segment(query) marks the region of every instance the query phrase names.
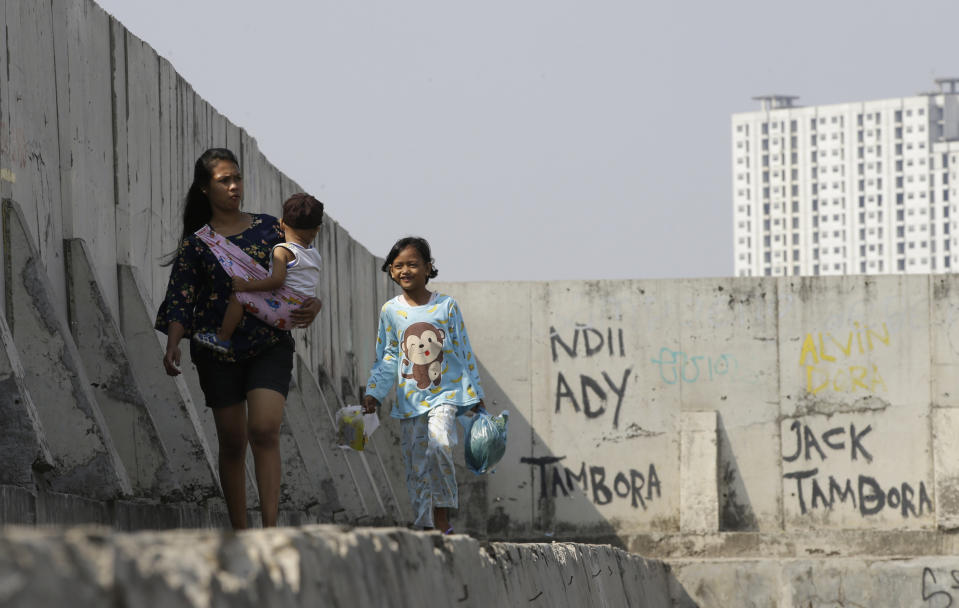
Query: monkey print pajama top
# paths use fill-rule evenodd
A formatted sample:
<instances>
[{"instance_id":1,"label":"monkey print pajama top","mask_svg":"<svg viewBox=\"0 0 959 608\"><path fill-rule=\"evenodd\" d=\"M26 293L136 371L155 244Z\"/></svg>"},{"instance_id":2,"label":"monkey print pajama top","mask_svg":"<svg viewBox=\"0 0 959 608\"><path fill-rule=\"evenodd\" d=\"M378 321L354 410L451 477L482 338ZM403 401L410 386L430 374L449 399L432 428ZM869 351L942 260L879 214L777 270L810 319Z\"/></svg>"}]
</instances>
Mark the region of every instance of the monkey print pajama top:
<instances>
[{"instance_id":1,"label":"monkey print pajama top","mask_svg":"<svg viewBox=\"0 0 959 608\"><path fill-rule=\"evenodd\" d=\"M478 403L484 397L464 321L453 297L434 293L429 303L422 306L410 306L402 295L389 300L380 311L375 360L365 392L382 402L396 383L396 401L390 416L400 419L407 484L417 526L433 527L432 510L437 507L458 507L458 499L453 462L453 448L457 443L455 417Z\"/></svg>"}]
</instances>

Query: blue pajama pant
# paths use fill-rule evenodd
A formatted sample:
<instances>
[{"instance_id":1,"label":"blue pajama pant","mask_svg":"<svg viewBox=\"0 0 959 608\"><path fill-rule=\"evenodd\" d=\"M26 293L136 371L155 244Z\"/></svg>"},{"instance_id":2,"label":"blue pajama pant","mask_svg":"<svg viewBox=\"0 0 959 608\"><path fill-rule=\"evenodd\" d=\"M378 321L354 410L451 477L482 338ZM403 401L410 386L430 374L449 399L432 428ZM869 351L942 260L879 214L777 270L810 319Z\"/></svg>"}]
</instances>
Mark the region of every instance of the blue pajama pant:
<instances>
[{"instance_id":1,"label":"blue pajama pant","mask_svg":"<svg viewBox=\"0 0 959 608\"><path fill-rule=\"evenodd\" d=\"M424 414L400 421L402 447L406 472L406 482L414 514L414 525L423 528L434 528L433 509L439 507L458 508L458 494L453 459L453 448L458 444L457 433L455 426L457 409L454 405L445 404L433 408Z\"/></svg>"}]
</instances>

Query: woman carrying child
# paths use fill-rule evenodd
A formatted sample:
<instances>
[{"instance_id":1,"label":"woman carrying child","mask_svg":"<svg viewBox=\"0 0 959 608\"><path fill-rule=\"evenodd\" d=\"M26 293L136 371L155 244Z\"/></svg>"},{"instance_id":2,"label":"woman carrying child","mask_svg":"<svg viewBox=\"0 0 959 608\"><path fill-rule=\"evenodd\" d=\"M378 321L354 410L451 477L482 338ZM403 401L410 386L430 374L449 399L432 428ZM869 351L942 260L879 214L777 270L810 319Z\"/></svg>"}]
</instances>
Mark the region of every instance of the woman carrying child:
<instances>
[{"instance_id":1,"label":"woman carrying child","mask_svg":"<svg viewBox=\"0 0 959 608\"><path fill-rule=\"evenodd\" d=\"M465 325L456 301L448 296L429 291L425 285L438 274L427 241L416 236L398 240L388 254L382 268L404 292L385 303L380 312L375 361L366 389L363 405L366 413L375 412L396 382L396 401L390 416L400 419L402 444L408 490L415 517L414 526L424 529L436 529L448 534L454 532L449 520L449 509L459 506L452 451L457 442L455 416L483 407L483 393Z\"/></svg>"},{"instance_id":2,"label":"woman carrying child","mask_svg":"<svg viewBox=\"0 0 959 608\"><path fill-rule=\"evenodd\" d=\"M246 444L252 447L263 527L277 525L281 474L279 432L292 372L294 341L289 333L247 314L241 316L225 354L191 345L191 358L196 367L207 406L213 410L218 442L220 480L233 529L247 528L245 469ZM196 162L193 182L186 197L181 243L173 259L167 294L157 315L156 329L168 335L163 365L170 376L180 375L181 338L218 331L235 287L230 271L197 232L209 230L263 268L262 275L274 256L273 246L286 241L279 222L271 215L242 212L243 183L237 159L229 150L216 148L205 151ZM293 327L307 327L322 307L319 300L311 297L289 315Z\"/></svg>"}]
</instances>

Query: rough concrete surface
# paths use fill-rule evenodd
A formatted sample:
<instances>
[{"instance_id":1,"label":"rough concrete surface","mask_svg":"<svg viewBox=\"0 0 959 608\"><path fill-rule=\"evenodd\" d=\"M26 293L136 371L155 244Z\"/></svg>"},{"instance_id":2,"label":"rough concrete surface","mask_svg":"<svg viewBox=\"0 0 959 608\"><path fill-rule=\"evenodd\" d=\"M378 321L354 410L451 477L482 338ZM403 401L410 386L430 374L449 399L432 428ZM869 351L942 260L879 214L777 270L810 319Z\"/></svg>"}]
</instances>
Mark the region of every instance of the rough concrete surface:
<instances>
[{"instance_id":1,"label":"rough concrete surface","mask_svg":"<svg viewBox=\"0 0 959 608\"><path fill-rule=\"evenodd\" d=\"M390 528L352 530L335 526L308 526L237 534L209 531L122 534L103 528L48 529L6 528L0 536L0 605L15 607L68 605L74 607L177 607L410 606L530 606L534 607L651 606L690 605L663 563L644 559L610 547L563 544L482 544L467 536L448 536Z\"/></svg>"}]
</instances>

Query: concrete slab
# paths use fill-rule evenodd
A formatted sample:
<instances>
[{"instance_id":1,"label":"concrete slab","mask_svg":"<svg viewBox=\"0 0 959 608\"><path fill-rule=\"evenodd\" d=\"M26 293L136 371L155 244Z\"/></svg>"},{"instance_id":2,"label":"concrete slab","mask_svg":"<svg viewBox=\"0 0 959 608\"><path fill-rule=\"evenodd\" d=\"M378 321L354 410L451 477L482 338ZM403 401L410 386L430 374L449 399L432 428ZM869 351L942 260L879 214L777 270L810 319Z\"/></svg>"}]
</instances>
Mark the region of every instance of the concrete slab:
<instances>
[{"instance_id":1,"label":"concrete slab","mask_svg":"<svg viewBox=\"0 0 959 608\"><path fill-rule=\"evenodd\" d=\"M135 497L181 501L184 497L169 464L169 457L158 433L143 393L136 381L125 345L91 261L85 242L81 239L66 239L64 243L68 283L68 316L70 330L76 344L96 400L103 414L119 456L129 477Z\"/></svg>"},{"instance_id":2,"label":"concrete slab","mask_svg":"<svg viewBox=\"0 0 959 608\"><path fill-rule=\"evenodd\" d=\"M180 487L184 500L200 503L221 497L215 458L202 428L193 399L181 377L172 378L166 375L161 363L164 351L153 327L153 313L147 307L144 289L140 283L133 268L121 264L118 268L119 296L121 315L119 320L126 351L138 354L130 359L130 368L153 420L168 457L168 463Z\"/></svg>"},{"instance_id":3,"label":"concrete slab","mask_svg":"<svg viewBox=\"0 0 959 608\"><path fill-rule=\"evenodd\" d=\"M780 301L794 300L795 306L780 317L780 359L783 417L781 422L784 517L786 528L822 527L929 527L935 525L931 444L929 440L930 379L929 294L926 276L897 276L879 277L838 277L781 281Z\"/></svg>"},{"instance_id":4,"label":"concrete slab","mask_svg":"<svg viewBox=\"0 0 959 608\"><path fill-rule=\"evenodd\" d=\"M65 285L62 252L62 199L59 169L62 165L57 124L57 89L53 32L53 4L16 1L4 3L4 23L6 64L18 68L4 71L2 88L6 91L0 98L3 105L0 128L4 142L0 167L10 172L2 182L10 200L29 202L29 214L24 218L25 230L35 244L40 262L50 279L52 312L65 319Z\"/></svg>"},{"instance_id":5,"label":"concrete slab","mask_svg":"<svg viewBox=\"0 0 959 608\"><path fill-rule=\"evenodd\" d=\"M169 274L158 266L157 261L164 254L160 232L160 223L153 219L163 216L160 157L156 152L160 134L159 60L155 51L149 45L124 30L121 37L115 44L115 51L122 44L125 92L124 111L118 111L114 118L120 125L117 130L118 137L124 134L125 164L116 166L120 175L119 186L121 190L117 208L117 262L130 265L139 269L141 278L157 303L156 294L163 294Z\"/></svg>"},{"instance_id":6,"label":"concrete slab","mask_svg":"<svg viewBox=\"0 0 959 608\"><path fill-rule=\"evenodd\" d=\"M5 429L0 438L0 462L6 463L0 469L0 484L6 484L33 491L36 484L35 474L41 474L54 466L54 460L42 429L39 414L26 385L25 374L11 333L5 319L0 316L0 428Z\"/></svg>"},{"instance_id":7,"label":"concrete slab","mask_svg":"<svg viewBox=\"0 0 959 608\"><path fill-rule=\"evenodd\" d=\"M683 412L681 416L681 467L680 471L681 491L680 527L682 531L693 534L719 531L718 460L717 429L717 412Z\"/></svg>"},{"instance_id":8,"label":"concrete slab","mask_svg":"<svg viewBox=\"0 0 959 608\"><path fill-rule=\"evenodd\" d=\"M65 603L82 608L116 602L129 606L280 606L342 605L411 607L429 605L569 607L693 605L670 593L674 585L668 569L661 563L626 554L610 547L553 544L519 545L496 543L486 546L468 537L417 533L392 528L346 530L332 526L307 526L302 529L288 528L250 531L238 535L207 531L148 532L121 535L90 527L67 531L9 528L0 539L0 571L8 573L1 598L10 606L60 605ZM39 576L34 566L41 564L49 571ZM369 584L369 572L376 572L376 584Z\"/></svg>"},{"instance_id":9,"label":"concrete slab","mask_svg":"<svg viewBox=\"0 0 959 608\"><path fill-rule=\"evenodd\" d=\"M680 333L676 344L665 343L655 358L660 380L676 382L679 388L681 407L684 411L714 410L719 414L720 434L718 467L725 489L721 496L720 527L725 530L779 529L781 525L781 493L767 482L779 475L780 444L778 434L779 404L778 337L777 292L775 279L715 279L680 281L681 307L675 314L679 317ZM743 446L748 446L748 454L743 453Z\"/></svg>"},{"instance_id":10,"label":"concrete slab","mask_svg":"<svg viewBox=\"0 0 959 608\"><path fill-rule=\"evenodd\" d=\"M297 404L292 403L288 399L284 412L284 417L280 431L280 448L282 468L282 478L280 490L280 508L303 513L310 513L315 517L314 521L326 520L332 510L330 504L323 500L324 496L320 482L322 479L313 474L311 463L308 464L291 425L290 411L297 408Z\"/></svg>"},{"instance_id":11,"label":"concrete slab","mask_svg":"<svg viewBox=\"0 0 959 608\"><path fill-rule=\"evenodd\" d=\"M936 524L940 530L959 530L959 408L934 408L932 413L933 447L935 470Z\"/></svg>"},{"instance_id":12,"label":"concrete slab","mask_svg":"<svg viewBox=\"0 0 959 608\"><path fill-rule=\"evenodd\" d=\"M16 348L23 364L25 383L34 401L54 462L49 478L53 490L101 499L112 499L133 493L128 476L118 455L82 364L82 360L63 321L52 303L54 296L45 270L39 262L37 251L26 231L21 210L11 200L2 203L4 262L13 292L8 292L7 315Z\"/></svg>"},{"instance_id":13,"label":"concrete slab","mask_svg":"<svg viewBox=\"0 0 959 608\"><path fill-rule=\"evenodd\" d=\"M389 479L378 478L379 470L374 470L375 460L379 455L375 443L368 456L367 451L342 450L344 456L354 474L359 492L363 498L363 503L370 519L361 521L365 526L377 522L387 524L397 523L395 518L398 514L397 502ZM332 386L328 375L321 373L317 379L320 387L320 412L318 416L322 416L325 410L327 424L330 429L335 429L335 412L347 405ZM378 439L374 434L374 442Z\"/></svg>"},{"instance_id":14,"label":"concrete slab","mask_svg":"<svg viewBox=\"0 0 959 608\"><path fill-rule=\"evenodd\" d=\"M959 407L959 301L956 296L959 292L959 275L953 274L929 276L931 285L930 290L932 297L930 304L930 341L932 376L931 396L933 404L938 406Z\"/></svg>"},{"instance_id":15,"label":"concrete slab","mask_svg":"<svg viewBox=\"0 0 959 608\"><path fill-rule=\"evenodd\" d=\"M28 490L22 487L7 485L0 485L0 526L19 525L34 525L36 521L36 497L35 490Z\"/></svg>"},{"instance_id":16,"label":"concrete slab","mask_svg":"<svg viewBox=\"0 0 959 608\"><path fill-rule=\"evenodd\" d=\"M495 538L534 537L533 520L539 520L538 535L551 530L547 515L552 511L542 502L540 471L533 451L543 448L543 440L532 431L533 405L531 379L531 329L529 324L518 323L510 328L512 348L502 348L503 333L495 330L503 312L495 303L508 300L517 319L529 318L533 294L539 292L529 284L480 284L431 282L437 291L452 296L459 304L478 364L487 408L494 415L506 409L510 413L507 448L502 460L493 473L480 478L486 483L485 530ZM461 486L474 478L473 473L467 473L457 478ZM479 510L478 505L468 505L469 510ZM461 510L466 506L461 499Z\"/></svg>"},{"instance_id":17,"label":"concrete slab","mask_svg":"<svg viewBox=\"0 0 959 608\"><path fill-rule=\"evenodd\" d=\"M308 464L321 487L321 494L316 498L331 507L330 521L353 522L369 517L369 511L358 486L359 481L350 461L342 450L336 446L336 434L325 404L325 397L320 387L307 368L304 360L298 354L295 358L297 385L289 400L302 406L293 408L289 423L302 435L302 443ZM311 443L310 437L315 444L315 449Z\"/></svg>"},{"instance_id":18,"label":"concrete slab","mask_svg":"<svg viewBox=\"0 0 959 608\"><path fill-rule=\"evenodd\" d=\"M53 3L52 25L54 33L57 120L61 162L59 169L62 203L55 215L62 217L64 238L84 238L94 267L111 269L116 265L113 124L110 23L107 15L93 0ZM102 294L111 313L116 316L118 308L116 278L115 272L106 272L101 275Z\"/></svg>"},{"instance_id":19,"label":"concrete slab","mask_svg":"<svg viewBox=\"0 0 959 608\"><path fill-rule=\"evenodd\" d=\"M679 417L683 385L670 377L665 381L652 362L657 360L666 336L680 336L679 318L673 313L680 307L682 293L678 285L665 282L621 282L589 281L547 283L534 293L531 302L532 427L541 440L535 442L535 458L566 458L563 462L539 470L536 490L542 495L544 486L555 501L555 532L587 527L601 534L647 529L671 530L679 528ZM464 309L473 310L477 305L464 303ZM511 317L501 308L500 318Z\"/></svg>"}]
</instances>

